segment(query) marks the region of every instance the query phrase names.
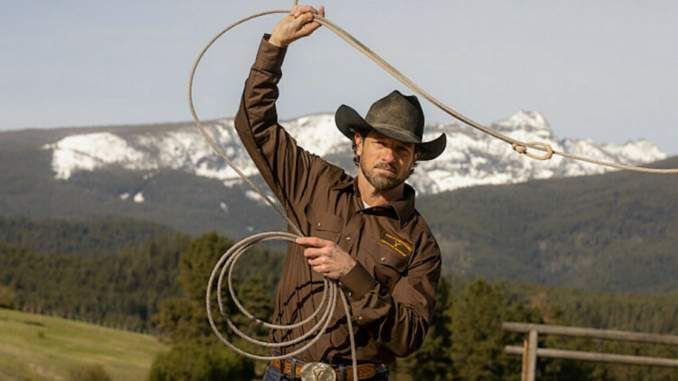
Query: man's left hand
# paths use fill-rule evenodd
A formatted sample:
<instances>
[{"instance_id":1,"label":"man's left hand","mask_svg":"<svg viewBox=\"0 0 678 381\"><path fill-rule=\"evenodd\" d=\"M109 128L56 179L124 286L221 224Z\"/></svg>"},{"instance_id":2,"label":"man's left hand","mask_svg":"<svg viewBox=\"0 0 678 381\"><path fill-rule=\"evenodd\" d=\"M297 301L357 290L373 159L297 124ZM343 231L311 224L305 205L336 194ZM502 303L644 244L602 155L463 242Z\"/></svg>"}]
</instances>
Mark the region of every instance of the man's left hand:
<instances>
[{"instance_id":1,"label":"man's left hand","mask_svg":"<svg viewBox=\"0 0 678 381\"><path fill-rule=\"evenodd\" d=\"M306 247L304 254L313 270L331 279L337 280L344 276L356 265L356 261L346 252L333 242L315 237L300 237L296 239L296 243Z\"/></svg>"}]
</instances>

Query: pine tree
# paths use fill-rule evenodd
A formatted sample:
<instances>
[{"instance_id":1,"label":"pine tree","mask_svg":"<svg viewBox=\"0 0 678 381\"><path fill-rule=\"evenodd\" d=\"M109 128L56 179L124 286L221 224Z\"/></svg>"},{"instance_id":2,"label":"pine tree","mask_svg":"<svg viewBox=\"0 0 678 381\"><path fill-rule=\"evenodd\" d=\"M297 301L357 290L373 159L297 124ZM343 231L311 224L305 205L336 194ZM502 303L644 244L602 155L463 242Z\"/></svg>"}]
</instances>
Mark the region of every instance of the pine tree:
<instances>
[{"instance_id":1,"label":"pine tree","mask_svg":"<svg viewBox=\"0 0 678 381\"><path fill-rule=\"evenodd\" d=\"M450 283L442 276L437 291L437 304L431 320L428 333L422 347L416 352L407 358L398 362L397 372L399 381L407 379L412 380L423 380L438 381L451 380L453 368L450 350L452 338L450 327L451 321L451 313L450 308L452 303Z\"/></svg>"},{"instance_id":2,"label":"pine tree","mask_svg":"<svg viewBox=\"0 0 678 381\"><path fill-rule=\"evenodd\" d=\"M254 362L233 352L220 343L208 321L205 306L205 300L208 280L215 265L224 252L232 245L231 241L214 233L208 233L192 241L187 251L181 255L179 279L184 297L180 298L176 297L164 300L159 307L159 313L154 316L154 320L165 330L175 345L170 353L159 355L153 363L149 380L194 380L198 381L219 380L250 380L254 374ZM245 307L260 315L272 310L272 302L267 288L260 279L252 278L239 287ZM212 311L221 332L227 331L216 307L216 293ZM234 306L230 302L225 306L227 314L233 319ZM245 345L235 340L234 345L241 347Z\"/></svg>"},{"instance_id":3,"label":"pine tree","mask_svg":"<svg viewBox=\"0 0 678 381\"><path fill-rule=\"evenodd\" d=\"M6 286L0 285L0 308L14 309L15 305L16 298L16 294L13 290Z\"/></svg>"},{"instance_id":4,"label":"pine tree","mask_svg":"<svg viewBox=\"0 0 678 381\"><path fill-rule=\"evenodd\" d=\"M505 366L504 343L504 334L501 327L506 308L502 291L498 286L492 286L484 279L479 279L470 283L461 295L455 300L452 310L452 335L451 356L454 367L458 373L453 379L469 381L495 381L510 379L504 375Z\"/></svg>"},{"instance_id":5,"label":"pine tree","mask_svg":"<svg viewBox=\"0 0 678 381\"><path fill-rule=\"evenodd\" d=\"M233 242L213 232L204 235L192 241L187 251L181 255L179 266L180 270L179 279L183 293L188 299L204 301L206 293L207 284L211 273L218 260L233 244Z\"/></svg>"}]
</instances>

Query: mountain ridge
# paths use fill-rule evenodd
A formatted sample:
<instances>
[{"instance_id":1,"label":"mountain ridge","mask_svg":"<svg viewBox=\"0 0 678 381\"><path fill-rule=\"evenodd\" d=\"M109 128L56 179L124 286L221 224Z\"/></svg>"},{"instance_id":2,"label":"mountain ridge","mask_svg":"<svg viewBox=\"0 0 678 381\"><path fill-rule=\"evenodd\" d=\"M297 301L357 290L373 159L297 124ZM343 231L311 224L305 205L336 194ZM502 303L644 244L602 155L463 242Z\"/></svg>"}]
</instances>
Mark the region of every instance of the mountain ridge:
<instances>
[{"instance_id":1,"label":"mountain ridge","mask_svg":"<svg viewBox=\"0 0 678 381\"><path fill-rule=\"evenodd\" d=\"M68 180L73 173L115 165L131 170L152 171L162 169L180 169L205 177L219 179L229 186L239 181L235 173L217 156L195 126L189 123L180 123L169 126L153 125L137 131L100 128L89 132L68 135L54 142L43 144L41 148L52 152L52 167L57 179ZM437 160L421 162L408 182L421 194L434 194L467 186L524 182L531 179L585 175L603 173L610 169L570 160L557 156L545 163L535 163L532 159L516 154L510 146L478 131L455 123L429 125L423 140L430 140L441 134L447 134L449 147ZM541 141L562 152L570 152L600 160L630 165L640 165L664 159L668 156L647 140L630 141L623 145L608 143L597 144L587 139L558 139L545 117L536 111L520 111L509 118L490 124L492 129L522 141ZM336 129L332 113L317 113L281 122L302 147L342 167L354 176L356 170L352 163L353 154L346 138ZM226 155L248 176L256 175L257 171L243 147L233 127L233 119L220 119L203 123L212 137Z\"/></svg>"},{"instance_id":2,"label":"mountain ridge","mask_svg":"<svg viewBox=\"0 0 678 381\"><path fill-rule=\"evenodd\" d=\"M441 246L445 271L459 274L514 279L593 290L667 292L678 290L674 274L678 267L674 252L678 242L676 187L674 176L616 171L587 176L572 176L586 171L578 164L555 158L548 162L535 161L514 153L509 146L461 125L429 126L428 141L443 130L454 143L443 154L459 160L434 159L436 167L417 166L415 186L426 188L417 199L417 209L423 214ZM227 168L191 123L180 123L169 126L132 126L116 129L108 128L0 133L0 215L75 220L123 217L156 222L195 236L212 230L237 240L260 231L285 230L284 222ZM348 140L336 130L330 114L318 114L284 123L302 144L325 150L325 158L346 168L355 170ZM225 151L229 149L257 185L271 194L245 154L232 128L218 120L222 127L210 127L210 132L223 131L217 138ZM83 168L69 172L67 179L55 178L59 171L54 169L54 145L73 139L76 150L67 153ZM525 112L514 119L534 120L529 128L514 130L514 134L549 136L552 131L546 120ZM103 137L99 146L88 146L77 139L89 139L83 132ZM649 141L631 144L625 154L632 158ZM649 165L653 167L678 167L676 157ZM443 180L465 186L445 190ZM325 137L331 132L338 135L337 141ZM587 141L605 156L601 146ZM309 127L322 124L324 128Z\"/></svg>"}]
</instances>

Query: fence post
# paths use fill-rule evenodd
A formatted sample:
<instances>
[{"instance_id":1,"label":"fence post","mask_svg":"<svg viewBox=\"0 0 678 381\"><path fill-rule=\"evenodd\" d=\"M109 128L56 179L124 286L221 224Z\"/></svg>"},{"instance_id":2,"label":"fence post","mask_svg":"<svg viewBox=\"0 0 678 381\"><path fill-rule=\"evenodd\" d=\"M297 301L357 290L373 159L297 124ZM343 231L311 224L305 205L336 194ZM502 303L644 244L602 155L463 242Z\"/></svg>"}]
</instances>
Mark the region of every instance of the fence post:
<instances>
[{"instance_id":1,"label":"fence post","mask_svg":"<svg viewBox=\"0 0 678 381\"><path fill-rule=\"evenodd\" d=\"M526 381L535 381L536 377L537 350L538 344L538 334L536 330L530 330L529 335L527 349L527 368Z\"/></svg>"},{"instance_id":2,"label":"fence post","mask_svg":"<svg viewBox=\"0 0 678 381\"><path fill-rule=\"evenodd\" d=\"M524 339L522 362L521 381L527 381L528 355L528 353L529 343L527 335Z\"/></svg>"}]
</instances>

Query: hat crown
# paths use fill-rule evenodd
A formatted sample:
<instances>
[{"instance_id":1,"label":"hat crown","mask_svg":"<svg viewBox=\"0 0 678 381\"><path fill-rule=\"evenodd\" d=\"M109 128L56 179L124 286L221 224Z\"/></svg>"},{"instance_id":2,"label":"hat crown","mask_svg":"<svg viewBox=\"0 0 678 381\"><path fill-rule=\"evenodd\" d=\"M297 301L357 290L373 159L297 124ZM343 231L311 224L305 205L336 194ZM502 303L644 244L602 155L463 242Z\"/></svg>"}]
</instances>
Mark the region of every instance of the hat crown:
<instances>
[{"instance_id":1,"label":"hat crown","mask_svg":"<svg viewBox=\"0 0 678 381\"><path fill-rule=\"evenodd\" d=\"M396 90L387 96L375 102L370 108L365 118L361 116L352 108L346 105L340 105L335 115L335 121L339 130L349 139L353 140L356 132L363 133L373 130L382 134L387 137L402 142L416 144L420 155L418 160L431 160L437 157L444 151L446 144L446 137L443 133L437 138L428 142L423 142L424 118L423 110L416 96L405 96Z\"/></svg>"},{"instance_id":2,"label":"hat crown","mask_svg":"<svg viewBox=\"0 0 678 381\"><path fill-rule=\"evenodd\" d=\"M386 96L376 101L370 108L364 120L372 125L394 130L398 130L411 136L421 142L425 123L423 110L416 96L405 96L396 90Z\"/></svg>"}]
</instances>

